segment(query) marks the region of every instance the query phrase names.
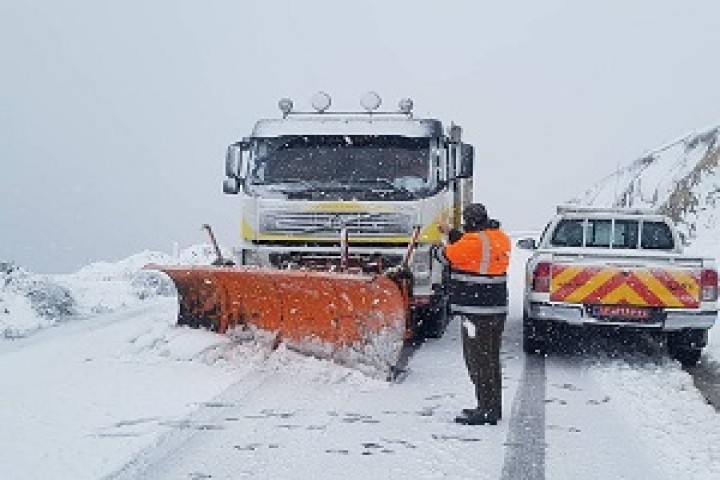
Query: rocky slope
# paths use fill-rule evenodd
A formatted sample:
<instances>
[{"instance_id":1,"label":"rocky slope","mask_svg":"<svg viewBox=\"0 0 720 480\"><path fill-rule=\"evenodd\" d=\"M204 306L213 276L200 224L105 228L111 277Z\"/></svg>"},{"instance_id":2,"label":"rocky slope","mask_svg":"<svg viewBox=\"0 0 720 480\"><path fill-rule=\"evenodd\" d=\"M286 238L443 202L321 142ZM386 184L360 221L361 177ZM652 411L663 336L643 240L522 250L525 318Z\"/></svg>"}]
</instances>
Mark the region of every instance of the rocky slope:
<instances>
[{"instance_id":1,"label":"rocky slope","mask_svg":"<svg viewBox=\"0 0 720 480\"><path fill-rule=\"evenodd\" d=\"M714 246L719 243L714 239L720 236L720 172L718 164L720 160L720 125L686 135L651 151L607 176L569 202L573 204L600 206L616 206L652 209L669 215L694 246Z\"/></svg>"}]
</instances>

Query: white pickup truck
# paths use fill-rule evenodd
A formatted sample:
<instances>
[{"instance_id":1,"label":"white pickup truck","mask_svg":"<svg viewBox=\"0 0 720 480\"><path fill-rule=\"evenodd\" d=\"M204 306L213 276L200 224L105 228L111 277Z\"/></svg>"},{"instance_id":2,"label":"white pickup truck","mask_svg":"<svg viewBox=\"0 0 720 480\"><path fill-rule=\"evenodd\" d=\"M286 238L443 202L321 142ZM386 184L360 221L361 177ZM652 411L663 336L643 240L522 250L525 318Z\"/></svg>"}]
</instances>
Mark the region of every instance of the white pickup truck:
<instances>
[{"instance_id":1,"label":"white pickup truck","mask_svg":"<svg viewBox=\"0 0 720 480\"><path fill-rule=\"evenodd\" d=\"M648 329L666 335L669 354L686 366L696 365L707 342L707 333L717 318L718 276L714 259L683 255L683 240L669 218L650 211L585 207L558 207L557 215L549 222L539 240L524 238L518 241L518 247L534 250L526 265L523 335L524 349L527 353L545 353L553 331L559 331L558 324L577 325L598 324L631 330Z\"/></svg>"}]
</instances>

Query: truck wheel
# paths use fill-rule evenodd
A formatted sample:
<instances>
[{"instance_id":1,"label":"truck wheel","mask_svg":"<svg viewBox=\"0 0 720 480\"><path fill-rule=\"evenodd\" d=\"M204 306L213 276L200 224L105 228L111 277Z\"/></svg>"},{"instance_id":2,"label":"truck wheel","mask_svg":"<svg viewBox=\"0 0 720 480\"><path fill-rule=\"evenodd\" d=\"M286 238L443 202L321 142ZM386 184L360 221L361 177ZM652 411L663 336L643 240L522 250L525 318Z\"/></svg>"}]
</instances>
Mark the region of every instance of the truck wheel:
<instances>
[{"instance_id":1,"label":"truck wheel","mask_svg":"<svg viewBox=\"0 0 720 480\"><path fill-rule=\"evenodd\" d=\"M433 303L428 307L422 308L417 310L418 320L417 324L422 338L440 338L444 333L450 318L449 311L449 304L447 296L433 297Z\"/></svg>"},{"instance_id":2,"label":"truck wheel","mask_svg":"<svg viewBox=\"0 0 720 480\"><path fill-rule=\"evenodd\" d=\"M528 354L532 354L545 355L547 352L547 346L546 331L545 325L529 317L524 312L523 319L523 351Z\"/></svg>"}]
</instances>

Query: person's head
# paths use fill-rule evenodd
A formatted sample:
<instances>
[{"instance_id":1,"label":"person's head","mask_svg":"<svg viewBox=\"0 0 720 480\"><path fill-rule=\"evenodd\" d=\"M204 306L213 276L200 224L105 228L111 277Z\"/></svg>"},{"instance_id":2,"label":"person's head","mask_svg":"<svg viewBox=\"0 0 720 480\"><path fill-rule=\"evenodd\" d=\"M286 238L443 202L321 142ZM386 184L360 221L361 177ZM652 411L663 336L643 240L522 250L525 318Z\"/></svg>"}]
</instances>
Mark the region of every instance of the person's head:
<instances>
[{"instance_id":1,"label":"person's head","mask_svg":"<svg viewBox=\"0 0 720 480\"><path fill-rule=\"evenodd\" d=\"M479 203L473 203L465 207L463 214L464 229L467 231L480 230L486 226L488 222L488 217L486 209L484 205Z\"/></svg>"}]
</instances>

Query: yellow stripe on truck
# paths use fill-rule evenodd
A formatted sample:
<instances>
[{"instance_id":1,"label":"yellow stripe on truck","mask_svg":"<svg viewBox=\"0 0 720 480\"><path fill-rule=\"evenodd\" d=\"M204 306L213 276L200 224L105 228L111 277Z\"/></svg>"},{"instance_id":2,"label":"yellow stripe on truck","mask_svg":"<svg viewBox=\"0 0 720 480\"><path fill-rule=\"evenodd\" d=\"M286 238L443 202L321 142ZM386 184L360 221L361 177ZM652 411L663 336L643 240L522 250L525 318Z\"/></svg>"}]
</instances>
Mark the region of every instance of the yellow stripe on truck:
<instances>
[{"instance_id":1,"label":"yellow stripe on truck","mask_svg":"<svg viewBox=\"0 0 720 480\"><path fill-rule=\"evenodd\" d=\"M667 272L687 293L689 295L695 298L699 298L700 294L700 283L689 274L681 271L672 271ZM647 271L643 271L643 276L649 277L648 281L658 285L667 296L675 300L678 300L674 293L667 289L659 280L654 277Z\"/></svg>"},{"instance_id":2,"label":"yellow stripe on truck","mask_svg":"<svg viewBox=\"0 0 720 480\"><path fill-rule=\"evenodd\" d=\"M614 275L613 271L603 270L593 276L591 280L574 289L573 293L568 296L565 300L571 303L583 303L583 299L594 292L598 286L602 285ZM581 267L572 267L565 270L573 270L570 272L566 272L574 278L579 273L585 269ZM558 289L553 285L554 281L551 285L551 291ZM570 282L566 281L563 284Z\"/></svg>"},{"instance_id":3,"label":"yellow stripe on truck","mask_svg":"<svg viewBox=\"0 0 720 480\"><path fill-rule=\"evenodd\" d=\"M648 305L647 300L643 299L636 291L626 284L624 284L616 288L602 298L600 303L603 304L615 305L622 304L638 305L643 306Z\"/></svg>"}]
</instances>

